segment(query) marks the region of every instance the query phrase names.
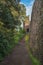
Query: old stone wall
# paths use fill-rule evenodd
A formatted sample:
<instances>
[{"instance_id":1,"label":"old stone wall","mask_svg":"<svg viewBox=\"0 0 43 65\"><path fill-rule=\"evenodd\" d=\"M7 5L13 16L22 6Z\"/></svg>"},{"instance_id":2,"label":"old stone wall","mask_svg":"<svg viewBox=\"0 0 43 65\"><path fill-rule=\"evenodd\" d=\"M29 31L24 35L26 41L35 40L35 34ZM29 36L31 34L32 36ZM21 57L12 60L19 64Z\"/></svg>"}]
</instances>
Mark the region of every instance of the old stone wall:
<instances>
[{"instance_id":1,"label":"old stone wall","mask_svg":"<svg viewBox=\"0 0 43 65\"><path fill-rule=\"evenodd\" d=\"M29 16L26 16L24 23L24 29L26 33L29 32L29 24L30 26Z\"/></svg>"},{"instance_id":2,"label":"old stone wall","mask_svg":"<svg viewBox=\"0 0 43 65\"><path fill-rule=\"evenodd\" d=\"M42 65L43 65L43 0L35 0L33 7L31 20L30 27L30 49L33 55L34 56L41 61Z\"/></svg>"}]
</instances>

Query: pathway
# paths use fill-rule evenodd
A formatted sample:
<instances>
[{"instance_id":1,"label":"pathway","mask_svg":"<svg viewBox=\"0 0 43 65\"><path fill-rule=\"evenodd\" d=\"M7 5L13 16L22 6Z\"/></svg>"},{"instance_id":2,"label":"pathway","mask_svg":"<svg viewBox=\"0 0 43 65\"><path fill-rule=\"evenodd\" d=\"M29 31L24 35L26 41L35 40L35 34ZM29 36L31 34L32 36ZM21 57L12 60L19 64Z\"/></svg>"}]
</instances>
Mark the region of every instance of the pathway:
<instances>
[{"instance_id":1,"label":"pathway","mask_svg":"<svg viewBox=\"0 0 43 65\"><path fill-rule=\"evenodd\" d=\"M31 61L30 60L30 59L27 48L26 47L24 39L22 39L19 44L15 47L11 54L7 57L5 59L0 65L32 65Z\"/></svg>"}]
</instances>

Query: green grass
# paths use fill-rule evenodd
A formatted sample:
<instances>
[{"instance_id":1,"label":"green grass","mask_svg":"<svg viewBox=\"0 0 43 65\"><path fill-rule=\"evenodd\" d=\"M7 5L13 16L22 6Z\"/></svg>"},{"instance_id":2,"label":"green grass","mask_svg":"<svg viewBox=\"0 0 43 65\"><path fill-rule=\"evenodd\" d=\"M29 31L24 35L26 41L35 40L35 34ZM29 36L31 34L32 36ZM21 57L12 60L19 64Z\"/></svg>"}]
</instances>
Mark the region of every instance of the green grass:
<instances>
[{"instance_id":1,"label":"green grass","mask_svg":"<svg viewBox=\"0 0 43 65\"><path fill-rule=\"evenodd\" d=\"M25 35L25 39L24 37L26 44L29 42L29 34Z\"/></svg>"},{"instance_id":2,"label":"green grass","mask_svg":"<svg viewBox=\"0 0 43 65\"><path fill-rule=\"evenodd\" d=\"M29 35L28 33L25 37L26 46L29 52L30 57L32 64L33 65L40 65L40 61L35 58L31 53L29 49Z\"/></svg>"},{"instance_id":3,"label":"green grass","mask_svg":"<svg viewBox=\"0 0 43 65\"><path fill-rule=\"evenodd\" d=\"M15 34L14 39L15 43L18 44L18 43L22 38L24 35L23 33L17 32L19 33Z\"/></svg>"},{"instance_id":4,"label":"green grass","mask_svg":"<svg viewBox=\"0 0 43 65\"><path fill-rule=\"evenodd\" d=\"M40 61L35 58L31 53L29 53L31 61L32 61L32 65L40 65Z\"/></svg>"}]
</instances>

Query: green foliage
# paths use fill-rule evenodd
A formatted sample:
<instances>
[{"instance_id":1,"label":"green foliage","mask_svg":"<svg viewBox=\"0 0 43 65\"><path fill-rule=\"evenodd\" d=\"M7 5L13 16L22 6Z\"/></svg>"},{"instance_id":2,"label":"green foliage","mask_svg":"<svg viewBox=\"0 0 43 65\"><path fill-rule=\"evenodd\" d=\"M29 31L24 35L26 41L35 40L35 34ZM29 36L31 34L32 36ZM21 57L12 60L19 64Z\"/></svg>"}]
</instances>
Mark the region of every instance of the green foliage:
<instances>
[{"instance_id":1,"label":"green foliage","mask_svg":"<svg viewBox=\"0 0 43 65\"><path fill-rule=\"evenodd\" d=\"M9 30L7 30L3 27L1 27L0 30L0 61L2 57L2 60L4 56L7 55L12 48L15 44L14 39L14 37L11 30L7 31Z\"/></svg>"},{"instance_id":2,"label":"green foliage","mask_svg":"<svg viewBox=\"0 0 43 65\"><path fill-rule=\"evenodd\" d=\"M0 14L0 19L1 19L1 21L5 24L3 26L9 29L9 28L12 28L12 29L15 28L18 23L20 23L20 21L19 21L19 13L18 12L20 11L18 10L19 7L18 6L15 6L15 4L17 5L19 5L19 1L16 2L16 0L13 1L13 0L2 0L0 1L0 10L2 10L0 11L1 14ZM15 14L13 15L13 13L15 13L15 10L17 14ZM16 3L14 4L14 3Z\"/></svg>"},{"instance_id":3,"label":"green foliage","mask_svg":"<svg viewBox=\"0 0 43 65\"><path fill-rule=\"evenodd\" d=\"M19 15L18 10L19 9L17 5L19 4L19 0L0 0L0 62L3 58L4 57L11 51L11 50L15 45L16 44L14 36L14 30L16 26L20 23L19 19ZM13 15L14 12L18 13ZM15 4L14 5L14 3L15 3ZM13 13L12 14L12 12L13 12Z\"/></svg>"},{"instance_id":4,"label":"green foliage","mask_svg":"<svg viewBox=\"0 0 43 65\"><path fill-rule=\"evenodd\" d=\"M25 40L26 44L29 43L29 33L25 36Z\"/></svg>"},{"instance_id":5,"label":"green foliage","mask_svg":"<svg viewBox=\"0 0 43 65\"><path fill-rule=\"evenodd\" d=\"M30 53L30 55L29 53L32 63L32 65L40 65L40 61L38 60Z\"/></svg>"},{"instance_id":6,"label":"green foliage","mask_svg":"<svg viewBox=\"0 0 43 65\"><path fill-rule=\"evenodd\" d=\"M25 40L28 51L29 49L29 54L32 64L33 65L40 65L40 61L38 60L32 55L29 44L29 35L28 33L25 37Z\"/></svg>"},{"instance_id":7,"label":"green foliage","mask_svg":"<svg viewBox=\"0 0 43 65\"><path fill-rule=\"evenodd\" d=\"M25 30L20 27L19 33L20 32L21 33L25 33Z\"/></svg>"},{"instance_id":8,"label":"green foliage","mask_svg":"<svg viewBox=\"0 0 43 65\"><path fill-rule=\"evenodd\" d=\"M23 18L24 17L26 16L26 8L24 4L20 4L20 10L21 8L20 13Z\"/></svg>"},{"instance_id":9,"label":"green foliage","mask_svg":"<svg viewBox=\"0 0 43 65\"><path fill-rule=\"evenodd\" d=\"M20 6L20 12L19 10L20 14L20 21L22 21L24 25L26 14L26 8L24 4L20 4L19 8Z\"/></svg>"},{"instance_id":10,"label":"green foliage","mask_svg":"<svg viewBox=\"0 0 43 65\"><path fill-rule=\"evenodd\" d=\"M18 32L17 31L15 35L14 36L15 42L16 44L19 43L19 42L21 39L25 34L24 30L19 29L21 30Z\"/></svg>"},{"instance_id":11,"label":"green foliage","mask_svg":"<svg viewBox=\"0 0 43 65\"><path fill-rule=\"evenodd\" d=\"M20 5L19 4L20 0L0 0L0 61L9 53L10 53L12 49L19 41L23 36L24 35L24 31L22 30L18 31L20 32L16 31L18 32L14 31L16 27L20 25L19 15L20 16L21 15L20 12L21 8L20 10ZM15 34L15 32L16 32L16 33Z\"/></svg>"},{"instance_id":12,"label":"green foliage","mask_svg":"<svg viewBox=\"0 0 43 65\"><path fill-rule=\"evenodd\" d=\"M3 27L1 22L0 29L0 61L8 54L9 54L14 46L19 43L20 39L22 38L24 34L23 30L20 30L18 33L17 30L15 34L14 31L15 30L8 29Z\"/></svg>"}]
</instances>

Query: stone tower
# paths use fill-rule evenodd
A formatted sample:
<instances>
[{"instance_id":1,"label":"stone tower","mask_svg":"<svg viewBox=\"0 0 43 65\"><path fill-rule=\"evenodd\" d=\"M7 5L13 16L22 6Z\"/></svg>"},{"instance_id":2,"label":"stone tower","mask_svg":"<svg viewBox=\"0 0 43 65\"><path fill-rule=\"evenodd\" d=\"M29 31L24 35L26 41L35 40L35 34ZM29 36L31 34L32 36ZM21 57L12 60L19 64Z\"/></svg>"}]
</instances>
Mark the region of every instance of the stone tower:
<instances>
[{"instance_id":1,"label":"stone tower","mask_svg":"<svg viewBox=\"0 0 43 65\"><path fill-rule=\"evenodd\" d=\"M33 55L34 56L38 59L39 59L42 65L43 65L43 0L35 0L33 7L31 20L30 27L30 49Z\"/></svg>"},{"instance_id":2,"label":"stone tower","mask_svg":"<svg viewBox=\"0 0 43 65\"><path fill-rule=\"evenodd\" d=\"M24 30L27 32L29 32L29 24L30 26L29 16L27 16L25 17L24 26Z\"/></svg>"}]
</instances>

